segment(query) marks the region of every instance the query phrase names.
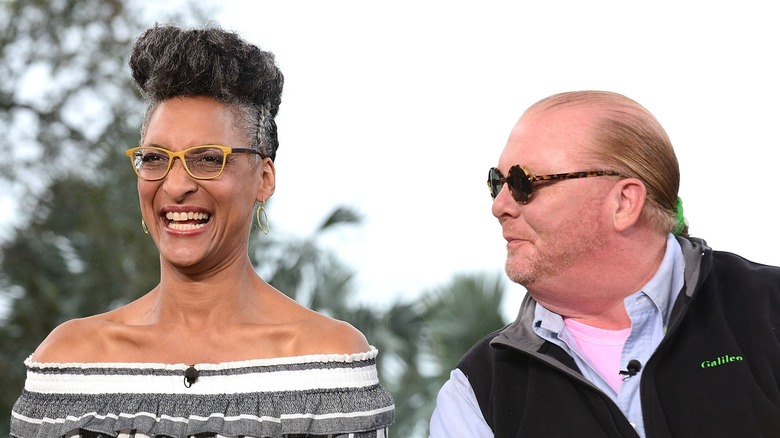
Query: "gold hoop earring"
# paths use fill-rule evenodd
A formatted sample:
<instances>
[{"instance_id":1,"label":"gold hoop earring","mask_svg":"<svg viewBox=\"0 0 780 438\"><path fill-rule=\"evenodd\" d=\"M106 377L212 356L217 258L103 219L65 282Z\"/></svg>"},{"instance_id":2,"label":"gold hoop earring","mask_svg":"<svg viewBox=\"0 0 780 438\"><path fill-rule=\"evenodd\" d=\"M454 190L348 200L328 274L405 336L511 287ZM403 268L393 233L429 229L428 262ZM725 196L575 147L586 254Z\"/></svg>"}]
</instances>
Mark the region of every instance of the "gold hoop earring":
<instances>
[{"instance_id":1,"label":"gold hoop earring","mask_svg":"<svg viewBox=\"0 0 780 438\"><path fill-rule=\"evenodd\" d=\"M149 230L146 223L145 222L143 218L142 217L141 224L144 233L149 235Z\"/></svg>"},{"instance_id":2,"label":"gold hoop earring","mask_svg":"<svg viewBox=\"0 0 780 438\"><path fill-rule=\"evenodd\" d=\"M256 219L259 230L266 235L268 235L270 231L270 223L268 219L268 216L264 208L264 202L260 202L260 205L256 212ZM264 227L262 223L261 216L263 220L264 218L265 225Z\"/></svg>"}]
</instances>

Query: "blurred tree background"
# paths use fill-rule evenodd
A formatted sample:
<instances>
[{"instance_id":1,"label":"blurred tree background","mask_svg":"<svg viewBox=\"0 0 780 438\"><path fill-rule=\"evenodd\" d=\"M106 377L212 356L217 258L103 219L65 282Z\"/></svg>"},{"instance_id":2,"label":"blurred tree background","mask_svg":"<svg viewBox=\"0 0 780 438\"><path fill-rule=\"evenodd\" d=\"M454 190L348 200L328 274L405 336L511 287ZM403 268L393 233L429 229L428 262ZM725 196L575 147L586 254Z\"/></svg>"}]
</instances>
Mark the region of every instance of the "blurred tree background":
<instances>
[{"instance_id":1,"label":"blurred tree background","mask_svg":"<svg viewBox=\"0 0 780 438\"><path fill-rule=\"evenodd\" d=\"M23 361L55 326L69 319L99 313L123 305L151 289L159 281L158 252L141 228L135 178L122 152L137 141L144 106L132 85L126 61L133 39L152 22L170 20L186 25L203 23L209 15L202 2L177 5L176 14L147 18L148 3L130 0L0 0L0 155L0 189L18 200L19 225L0 234L0 409L8 414L23 387L25 375ZM391 434L404 437L427 436L427 424L438 390L461 355L482 336L503 325L499 307L504 292L501 276L455 276L450 283L420 293L415 301L397 301L380 309L356 303L353 282L354 273L319 242L322 236L341 227L360 226L361 214L350 207L335 207L312 235L298 238L253 233L250 256L263 277L280 290L313 309L353 323L379 350L380 379L396 399L396 422ZM0 422L0 435L8 436L9 421Z\"/></svg>"}]
</instances>

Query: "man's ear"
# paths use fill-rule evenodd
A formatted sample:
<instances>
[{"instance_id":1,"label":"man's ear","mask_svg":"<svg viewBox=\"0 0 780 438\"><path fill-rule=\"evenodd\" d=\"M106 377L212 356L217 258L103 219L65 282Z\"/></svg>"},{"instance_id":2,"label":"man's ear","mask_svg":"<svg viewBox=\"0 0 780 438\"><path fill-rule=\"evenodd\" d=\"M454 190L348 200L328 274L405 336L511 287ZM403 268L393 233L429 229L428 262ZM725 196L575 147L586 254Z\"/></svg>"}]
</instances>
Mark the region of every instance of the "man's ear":
<instances>
[{"instance_id":1,"label":"man's ear","mask_svg":"<svg viewBox=\"0 0 780 438\"><path fill-rule=\"evenodd\" d=\"M269 158L264 158L262 163L260 165L261 178L259 180L257 188L257 196L256 198L258 202L265 202L272 196L275 190L275 167L273 161Z\"/></svg>"},{"instance_id":2,"label":"man's ear","mask_svg":"<svg viewBox=\"0 0 780 438\"><path fill-rule=\"evenodd\" d=\"M618 182L613 188L611 194L614 200L613 221L613 225L618 232L622 232L630 228L635 225L640 221L646 200L646 187L639 179L633 178L626 178Z\"/></svg>"}]
</instances>

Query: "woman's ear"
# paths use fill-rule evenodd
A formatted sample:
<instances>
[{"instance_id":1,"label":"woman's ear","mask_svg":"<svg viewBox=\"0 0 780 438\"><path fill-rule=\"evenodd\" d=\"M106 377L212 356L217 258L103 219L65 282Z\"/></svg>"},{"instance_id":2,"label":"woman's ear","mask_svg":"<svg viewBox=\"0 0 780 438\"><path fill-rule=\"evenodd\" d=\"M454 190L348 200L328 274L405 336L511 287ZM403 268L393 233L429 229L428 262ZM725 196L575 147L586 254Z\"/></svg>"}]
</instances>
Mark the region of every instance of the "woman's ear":
<instances>
[{"instance_id":1,"label":"woman's ear","mask_svg":"<svg viewBox=\"0 0 780 438\"><path fill-rule=\"evenodd\" d=\"M646 199L646 187L639 179L633 178L627 178L619 181L613 188L612 193L615 199L613 214L613 225L616 231L622 232L637 224L641 218Z\"/></svg>"},{"instance_id":2,"label":"woman's ear","mask_svg":"<svg viewBox=\"0 0 780 438\"><path fill-rule=\"evenodd\" d=\"M256 200L259 202L265 202L272 196L275 190L275 167L273 161L269 158L265 157L260 165L261 176L259 180Z\"/></svg>"}]
</instances>

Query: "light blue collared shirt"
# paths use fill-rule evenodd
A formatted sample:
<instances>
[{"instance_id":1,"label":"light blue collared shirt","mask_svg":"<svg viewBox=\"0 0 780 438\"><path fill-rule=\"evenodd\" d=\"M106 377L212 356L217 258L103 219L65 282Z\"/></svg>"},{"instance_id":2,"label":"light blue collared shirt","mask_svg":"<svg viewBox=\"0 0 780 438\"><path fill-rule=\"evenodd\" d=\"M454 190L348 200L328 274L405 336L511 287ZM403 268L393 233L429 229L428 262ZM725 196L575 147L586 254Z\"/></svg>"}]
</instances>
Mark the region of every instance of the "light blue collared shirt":
<instances>
[{"instance_id":1,"label":"light blue collared shirt","mask_svg":"<svg viewBox=\"0 0 780 438\"><path fill-rule=\"evenodd\" d=\"M665 334L673 305L684 284L684 261L681 248L675 237L670 234L667 239L665 255L658 270L651 280L638 291L624 299L624 304L631 322L631 331L624 345L621 356L621 369L625 369L627 363L631 360L637 360L644 365L657 348ZM534 330L540 337L561 347L572 357L586 379L591 382L615 402L641 437L645 436L640 394L641 369L636 376L625 379L617 393L581 354L574 338L568 331L561 316L546 309L537 302L535 310Z\"/></svg>"}]
</instances>

